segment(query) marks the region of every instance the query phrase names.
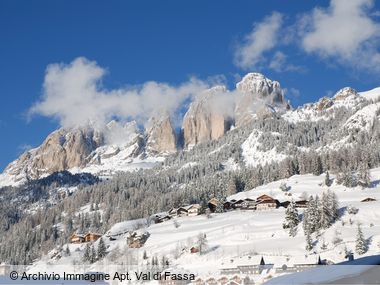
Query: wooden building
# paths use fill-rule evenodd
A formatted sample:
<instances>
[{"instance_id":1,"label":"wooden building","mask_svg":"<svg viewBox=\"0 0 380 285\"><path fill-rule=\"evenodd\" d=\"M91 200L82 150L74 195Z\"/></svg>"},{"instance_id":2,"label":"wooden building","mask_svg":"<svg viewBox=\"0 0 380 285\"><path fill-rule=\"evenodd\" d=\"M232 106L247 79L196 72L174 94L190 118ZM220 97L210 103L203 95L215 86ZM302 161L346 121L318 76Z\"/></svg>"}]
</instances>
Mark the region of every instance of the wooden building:
<instances>
[{"instance_id":1,"label":"wooden building","mask_svg":"<svg viewBox=\"0 0 380 285\"><path fill-rule=\"evenodd\" d=\"M279 205L279 201L265 194L260 196L256 199L257 204L256 208L257 210L261 210L276 209Z\"/></svg>"},{"instance_id":2,"label":"wooden building","mask_svg":"<svg viewBox=\"0 0 380 285\"><path fill-rule=\"evenodd\" d=\"M215 212L220 202L218 199L214 198L213 198L209 200L208 203L208 208L209 208L211 212Z\"/></svg>"},{"instance_id":3,"label":"wooden building","mask_svg":"<svg viewBox=\"0 0 380 285\"><path fill-rule=\"evenodd\" d=\"M199 204L194 204L190 205L181 207L178 209L177 214L179 216L195 216L199 215L199 213L201 208Z\"/></svg>"},{"instance_id":4,"label":"wooden building","mask_svg":"<svg viewBox=\"0 0 380 285\"><path fill-rule=\"evenodd\" d=\"M102 236L101 234L89 232L90 233L88 233L84 236L85 242L93 242L97 240Z\"/></svg>"},{"instance_id":5,"label":"wooden building","mask_svg":"<svg viewBox=\"0 0 380 285\"><path fill-rule=\"evenodd\" d=\"M178 208L171 208L168 212L169 216L173 217L177 217L178 215Z\"/></svg>"},{"instance_id":6,"label":"wooden building","mask_svg":"<svg viewBox=\"0 0 380 285\"><path fill-rule=\"evenodd\" d=\"M257 202L256 200L250 198L246 198L246 200L245 198L241 204L241 209L248 210L256 210Z\"/></svg>"},{"instance_id":7,"label":"wooden building","mask_svg":"<svg viewBox=\"0 0 380 285\"><path fill-rule=\"evenodd\" d=\"M306 200L299 200L295 202L295 207L298 208L307 208L308 206L308 201Z\"/></svg>"},{"instance_id":8,"label":"wooden building","mask_svg":"<svg viewBox=\"0 0 380 285\"><path fill-rule=\"evenodd\" d=\"M170 214L166 213L157 213L159 214L155 214L150 217L153 222L157 224L157 223L161 223L169 220L173 217Z\"/></svg>"},{"instance_id":9,"label":"wooden building","mask_svg":"<svg viewBox=\"0 0 380 285\"><path fill-rule=\"evenodd\" d=\"M85 235L81 234L74 233L70 238L70 242L76 244L82 243L85 242Z\"/></svg>"}]
</instances>

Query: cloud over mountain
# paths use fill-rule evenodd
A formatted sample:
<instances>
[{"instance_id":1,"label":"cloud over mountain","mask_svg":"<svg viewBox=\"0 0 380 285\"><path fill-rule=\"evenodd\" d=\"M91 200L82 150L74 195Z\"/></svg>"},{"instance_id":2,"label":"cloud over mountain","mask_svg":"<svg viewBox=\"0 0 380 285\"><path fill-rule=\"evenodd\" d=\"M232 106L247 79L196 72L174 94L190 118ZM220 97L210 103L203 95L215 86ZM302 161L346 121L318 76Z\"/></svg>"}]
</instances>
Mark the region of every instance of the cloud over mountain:
<instances>
[{"instance_id":1,"label":"cloud over mountain","mask_svg":"<svg viewBox=\"0 0 380 285\"><path fill-rule=\"evenodd\" d=\"M102 126L112 119L128 120L134 119L143 124L158 110L163 110L175 114L187 99L191 99L209 87L207 83L194 78L177 86L151 81L136 87L121 89L108 90L102 87L101 80L106 73L105 69L99 66L94 61L90 61L85 58L77 58L69 64L52 64L47 67L43 87L43 94L39 101L32 106L29 111L30 115L39 114L57 119L63 127L83 126L89 123Z\"/></svg>"}]
</instances>

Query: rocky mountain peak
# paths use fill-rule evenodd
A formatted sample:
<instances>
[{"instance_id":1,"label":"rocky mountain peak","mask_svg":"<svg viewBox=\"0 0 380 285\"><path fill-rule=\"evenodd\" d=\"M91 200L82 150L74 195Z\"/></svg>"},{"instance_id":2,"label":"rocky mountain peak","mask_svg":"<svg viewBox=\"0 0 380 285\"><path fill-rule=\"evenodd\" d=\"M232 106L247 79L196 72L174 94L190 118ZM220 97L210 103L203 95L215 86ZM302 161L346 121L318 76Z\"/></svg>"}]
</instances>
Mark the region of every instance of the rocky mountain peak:
<instances>
[{"instance_id":1,"label":"rocky mountain peak","mask_svg":"<svg viewBox=\"0 0 380 285\"><path fill-rule=\"evenodd\" d=\"M241 126L248 123L258 114L264 113L268 114L274 110L279 109L286 109L290 108L289 104L285 101L284 94L279 82L270 80L260 73L249 73L243 77L241 81L236 84L236 89L243 94L236 106L235 113L236 126Z\"/></svg>"},{"instance_id":2,"label":"rocky mountain peak","mask_svg":"<svg viewBox=\"0 0 380 285\"><path fill-rule=\"evenodd\" d=\"M348 96L352 96L356 97L359 96L358 92L354 89L350 87L345 87L341 89L334 95L333 99L336 100L343 100L347 98Z\"/></svg>"},{"instance_id":3,"label":"rocky mountain peak","mask_svg":"<svg viewBox=\"0 0 380 285\"><path fill-rule=\"evenodd\" d=\"M185 146L191 146L203 142L220 138L230 128L231 122L231 117L225 109L225 108L218 104L219 95L229 95L225 86L216 86L207 90L198 96L194 102L193 101L184 117L183 122L184 142Z\"/></svg>"},{"instance_id":4,"label":"rocky mountain peak","mask_svg":"<svg viewBox=\"0 0 380 285\"><path fill-rule=\"evenodd\" d=\"M153 154L172 153L177 150L177 143L175 131L170 119L170 116L168 112L162 112L157 114L150 118L147 124L146 129L147 140L146 144L147 148L147 152Z\"/></svg>"}]
</instances>

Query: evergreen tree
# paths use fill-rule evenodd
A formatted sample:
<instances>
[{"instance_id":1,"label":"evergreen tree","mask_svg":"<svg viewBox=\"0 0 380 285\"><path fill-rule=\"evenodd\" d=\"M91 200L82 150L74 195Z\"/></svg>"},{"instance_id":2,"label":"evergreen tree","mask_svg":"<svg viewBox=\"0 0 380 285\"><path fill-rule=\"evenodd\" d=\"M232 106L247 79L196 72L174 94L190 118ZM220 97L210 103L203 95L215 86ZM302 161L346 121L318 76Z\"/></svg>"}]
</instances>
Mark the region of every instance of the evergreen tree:
<instances>
[{"instance_id":1,"label":"evergreen tree","mask_svg":"<svg viewBox=\"0 0 380 285\"><path fill-rule=\"evenodd\" d=\"M85 247L83 256L82 258L84 262L90 262L91 260L91 248L89 243L87 243Z\"/></svg>"},{"instance_id":2,"label":"evergreen tree","mask_svg":"<svg viewBox=\"0 0 380 285\"><path fill-rule=\"evenodd\" d=\"M305 237L306 239L306 245L305 249L308 251L311 251L313 248L313 243L311 237L311 235L308 231Z\"/></svg>"},{"instance_id":3,"label":"evergreen tree","mask_svg":"<svg viewBox=\"0 0 380 285\"><path fill-rule=\"evenodd\" d=\"M293 237L296 235L297 231L297 227L299 223L299 218L298 211L295 204L294 200L292 199L285 212L285 220L283 224L283 228L285 229L289 229L289 235Z\"/></svg>"},{"instance_id":4,"label":"evergreen tree","mask_svg":"<svg viewBox=\"0 0 380 285\"><path fill-rule=\"evenodd\" d=\"M232 177L229 181L227 187L227 195L230 196L236 194L237 192L236 180L238 180L234 177Z\"/></svg>"},{"instance_id":5,"label":"evergreen tree","mask_svg":"<svg viewBox=\"0 0 380 285\"><path fill-rule=\"evenodd\" d=\"M333 215L331 207L332 203L331 204L329 200L330 196L324 192L322 195L320 213L320 217L319 224L320 228L325 229L329 228L333 220Z\"/></svg>"},{"instance_id":6,"label":"evergreen tree","mask_svg":"<svg viewBox=\"0 0 380 285\"><path fill-rule=\"evenodd\" d=\"M68 245L67 244L65 251L66 255L69 256L71 255L71 253Z\"/></svg>"},{"instance_id":7,"label":"evergreen tree","mask_svg":"<svg viewBox=\"0 0 380 285\"><path fill-rule=\"evenodd\" d=\"M319 230L320 220L319 202L319 198L317 194L314 200L313 196L310 196L307 209L306 208L304 218L304 222L303 224L305 233L314 233L314 232Z\"/></svg>"},{"instance_id":8,"label":"evergreen tree","mask_svg":"<svg viewBox=\"0 0 380 285\"><path fill-rule=\"evenodd\" d=\"M199 251L200 255L201 254L207 253L206 252L208 248L208 245L207 238L205 233L199 233L197 240L197 244Z\"/></svg>"},{"instance_id":9,"label":"evergreen tree","mask_svg":"<svg viewBox=\"0 0 380 285\"><path fill-rule=\"evenodd\" d=\"M357 253L361 255L365 253L367 250L367 243L366 239L365 239L360 225L358 225L357 232L356 240L356 244L355 249Z\"/></svg>"},{"instance_id":10,"label":"evergreen tree","mask_svg":"<svg viewBox=\"0 0 380 285\"><path fill-rule=\"evenodd\" d=\"M324 184L328 187L332 186L331 185L331 181L330 176L328 171L326 171L325 179Z\"/></svg>"},{"instance_id":11,"label":"evergreen tree","mask_svg":"<svg viewBox=\"0 0 380 285\"><path fill-rule=\"evenodd\" d=\"M337 196L334 192L329 190L328 193L328 194L330 205L329 205L332 216L332 220L333 222L340 217L339 216L339 202Z\"/></svg>"},{"instance_id":12,"label":"evergreen tree","mask_svg":"<svg viewBox=\"0 0 380 285\"><path fill-rule=\"evenodd\" d=\"M92 243L90 251L90 260L89 258L90 263L94 263L97 259L96 252L94 245Z\"/></svg>"},{"instance_id":13,"label":"evergreen tree","mask_svg":"<svg viewBox=\"0 0 380 285\"><path fill-rule=\"evenodd\" d=\"M358 177L358 184L363 187L369 187L371 184L370 172L369 170L368 163L365 161L364 161L360 163Z\"/></svg>"},{"instance_id":14,"label":"evergreen tree","mask_svg":"<svg viewBox=\"0 0 380 285\"><path fill-rule=\"evenodd\" d=\"M322 174L323 170L321 159L319 155L315 153L313 156L312 165L312 173L317 176L320 176L318 175Z\"/></svg>"},{"instance_id":15,"label":"evergreen tree","mask_svg":"<svg viewBox=\"0 0 380 285\"><path fill-rule=\"evenodd\" d=\"M105 243L102 237L99 240L97 251L97 258L100 259L104 258L105 257L107 252L105 251L107 251Z\"/></svg>"}]
</instances>

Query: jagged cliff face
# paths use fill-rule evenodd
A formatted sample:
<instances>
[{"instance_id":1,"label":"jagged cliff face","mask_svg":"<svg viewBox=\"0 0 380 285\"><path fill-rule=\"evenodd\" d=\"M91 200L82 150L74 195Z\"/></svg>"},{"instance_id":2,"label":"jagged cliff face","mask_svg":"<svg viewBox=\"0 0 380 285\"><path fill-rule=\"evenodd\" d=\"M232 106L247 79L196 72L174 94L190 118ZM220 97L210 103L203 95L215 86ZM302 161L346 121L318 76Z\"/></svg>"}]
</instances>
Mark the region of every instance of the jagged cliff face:
<instances>
[{"instance_id":1,"label":"jagged cliff face","mask_svg":"<svg viewBox=\"0 0 380 285\"><path fill-rule=\"evenodd\" d=\"M236 85L236 89L243 94L242 95L236 106L235 113L235 120L237 128L250 122L257 114L262 115L268 115L277 109L285 109L289 107L285 99L281 88L279 82L270 80L260 73L249 73Z\"/></svg>"},{"instance_id":2,"label":"jagged cliff face","mask_svg":"<svg viewBox=\"0 0 380 285\"><path fill-rule=\"evenodd\" d=\"M158 115L151 118L147 124L146 131L147 137L147 141L146 145L148 153L155 155L159 154L172 153L177 150L177 143L175 131L171 122L169 114L165 113L165 114Z\"/></svg>"},{"instance_id":3,"label":"jagged cliff face","mask_svg":"<svg viewBox=\"0 0 380 285\"><path fill-rule=\"evenodd\" d=\"M183 129L185 147L192 146L205 141L218 139L225 134L230 127L231 118L213 105L216 96L220 93L225 93L227 89L223 86L217 86L206 91L197 98L191 105L187 113L185 114L182 127Z\"/></svg>"},{"instance_id":4,"label":"jagged cliff face","mask_svg":"<svg viewBox=\"0 0 380 285\"><path fill-rule=\"evenodd\" d=\"M92 129L77 129L73 130L59 129L48 136L40 147L34 149L26 152L20 158L9 165L4 172L11 174L18 175L21 173L27 174L28 178L34 179L44 174L69 169L75 167L83 167L88 161L90 153L103 144L104 139L102 134Z\"/></svg>"},{"instance_id":5,"label":"jagged cliff face","mask_svg":"<svg viewBox=\"0 0 380 285\"><path fill-rule=\"evenodd\" d=\"M177 151L178 147L177 137L168 113L161 112L152 117L146 125L144 132L140 130L135 122L122 123L113 121L101 129L90 126L85 128L59 129L48 136L42 145L25 153L7 167L3 174L0 174L0 186L14 184L13 181L24 181L28 179L34 179L58 171L66 170L90 172L96 174L109 175L117 171L126 171L138 168L149 167L162 160L162 156ZM183 119L182 127L184 147L188 148L194 145L211 140L216 140L223 136L234 124L238 127L248 123L256 117L272 115L288 106L284 98L279 82L273 81L258 73L248 73L236 86L236 90L229 91L223 86L216 86L203 92L191 104ZM352 96L353 92L351 89L344 89L331 100L337 101L345 96ZM331 104L328 100L321 103L320 109Z\"/></svg>"}]
</instances>

